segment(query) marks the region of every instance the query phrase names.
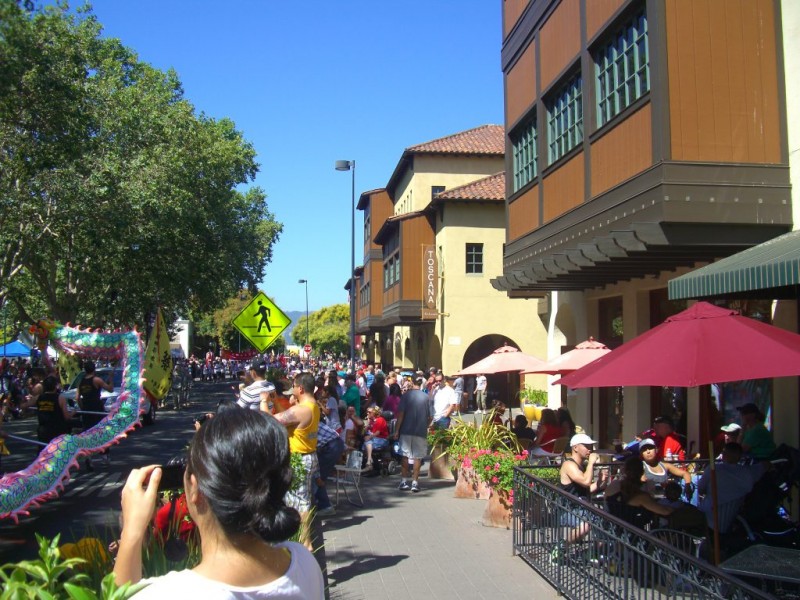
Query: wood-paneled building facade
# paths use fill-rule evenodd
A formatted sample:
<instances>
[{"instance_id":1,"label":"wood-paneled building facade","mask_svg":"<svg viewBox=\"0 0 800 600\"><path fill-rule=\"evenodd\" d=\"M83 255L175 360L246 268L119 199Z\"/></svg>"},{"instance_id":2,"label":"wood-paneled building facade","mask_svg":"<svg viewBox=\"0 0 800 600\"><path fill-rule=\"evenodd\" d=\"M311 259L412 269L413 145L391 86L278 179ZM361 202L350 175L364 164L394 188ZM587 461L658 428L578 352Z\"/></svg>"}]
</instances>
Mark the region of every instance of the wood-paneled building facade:
<instances>
[{"instance_id":1,"label":"wood-paneled building facade","mask_svg":"<svg viewBox=\"0 0 800 600\"><path fill-rule=\"evenodd\" d=\"M501 59L505 90L507 236L501 273L492 284L514 297L554 292L549 310L565 313L552 319L561 346L570 346L591 335L615 344L634 337L682 307L666 302L666 281L672 276L778 236L793 228L779 0L503 0ZM645 401L650 391L638 390L578 408L583 422L601 438L627 437L647 426L660 401ZM695 423L685 424L690 438L699 439Z\"/></svg>"}]
</instances>

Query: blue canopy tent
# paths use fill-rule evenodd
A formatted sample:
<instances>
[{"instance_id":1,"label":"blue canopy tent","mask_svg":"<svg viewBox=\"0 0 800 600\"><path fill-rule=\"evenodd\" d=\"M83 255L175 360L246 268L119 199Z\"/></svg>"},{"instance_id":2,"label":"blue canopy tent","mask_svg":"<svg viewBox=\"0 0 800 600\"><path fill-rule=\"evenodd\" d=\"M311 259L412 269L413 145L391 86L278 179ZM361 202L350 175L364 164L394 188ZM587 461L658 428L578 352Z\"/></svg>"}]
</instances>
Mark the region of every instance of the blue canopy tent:
<instances>
[{"instance_id":1,"label":"blue canopy tent","mask_svg":"<svg viewBox=\"0 0 800 600\"><path fill-rule=\"evenodd\" d=\"M24 345L21 341L16 340L0 347L0 358L5 357L9 358L22 357L29 357L31 353L31 349Z\"/></svg>"}]
</instances>

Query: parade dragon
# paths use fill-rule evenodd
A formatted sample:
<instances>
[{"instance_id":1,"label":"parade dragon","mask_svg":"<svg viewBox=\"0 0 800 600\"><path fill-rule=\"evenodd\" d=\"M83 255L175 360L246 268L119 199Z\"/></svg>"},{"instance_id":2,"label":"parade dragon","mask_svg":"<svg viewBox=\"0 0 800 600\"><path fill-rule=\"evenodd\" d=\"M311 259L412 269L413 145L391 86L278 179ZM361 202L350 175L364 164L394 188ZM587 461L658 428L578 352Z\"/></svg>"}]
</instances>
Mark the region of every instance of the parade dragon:
<instances>
[{"instance_id":1,"label":"parade dragon","mask_svg":"<svg viewBox=\"0 0 800 600\"><path fill-rule=\"evenodd\" d=\"M20 515L28 515L29 507L37 507L42 502L56 497L70 478L70 469L77 468L79 459L102 451L116 443L138 424L140 419L140 403L143 397L142 381L143 349L138 331L93 331L70 327L48 320L40 320L31 329L42 346L49 341L59 351L97 360L119 360L123 369L122 391L106 416L97 424L76 435L66 434L54 438L39 454L32 464L24 470L4 475L0 480L0 518L12 518L17 522Z\"/></svg>"}]
</instances>

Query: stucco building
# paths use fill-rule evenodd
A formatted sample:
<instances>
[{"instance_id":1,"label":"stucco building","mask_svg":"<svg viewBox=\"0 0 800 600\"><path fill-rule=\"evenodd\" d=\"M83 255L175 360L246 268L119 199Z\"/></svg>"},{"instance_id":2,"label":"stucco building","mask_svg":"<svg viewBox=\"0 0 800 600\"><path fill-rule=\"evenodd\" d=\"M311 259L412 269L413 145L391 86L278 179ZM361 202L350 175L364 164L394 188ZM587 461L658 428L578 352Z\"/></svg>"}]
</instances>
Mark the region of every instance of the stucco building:
<instances>
[{"instance_id":1,"label":"stucco building","mask_svg":"<svg viewBox=\"0 0 800 600\"><path fill-rule=\"evenodd\" d=\"M405 149L385 188L363 192L356 207L364 213L364 263L357 270L357 332L361 346L361 356L368 361L410 369L437 366L450 373L476 361L506 342L534 355L543 355L546 347L545 328L538 316L538 299L516 302L492 286L491 278L502 269L505 218L504 127L489 124Z\"/></svg>"}]
</instances>

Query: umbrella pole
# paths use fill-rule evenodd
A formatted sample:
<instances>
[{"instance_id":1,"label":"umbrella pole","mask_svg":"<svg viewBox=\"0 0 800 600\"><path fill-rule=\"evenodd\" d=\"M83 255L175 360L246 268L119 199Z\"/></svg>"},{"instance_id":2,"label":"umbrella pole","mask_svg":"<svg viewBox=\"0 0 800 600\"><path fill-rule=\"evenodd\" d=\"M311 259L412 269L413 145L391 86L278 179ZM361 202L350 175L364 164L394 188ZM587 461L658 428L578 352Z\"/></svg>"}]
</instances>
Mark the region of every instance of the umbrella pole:
<instances>
[{"instance_id":1,"label":"umbrella pole","mask_svg":"<svg viewBox=\"0 0 800 600\"><path fill-rule=\"evenodd\" d=\"M710 477L711 485L713 525L713 534L714 562L715 566L720 564L720 545L719 522L718 494L715 461L713 445L713 440L709 439L708 443L708 447L710 459Z\"/></svg>"}]
</instances>

